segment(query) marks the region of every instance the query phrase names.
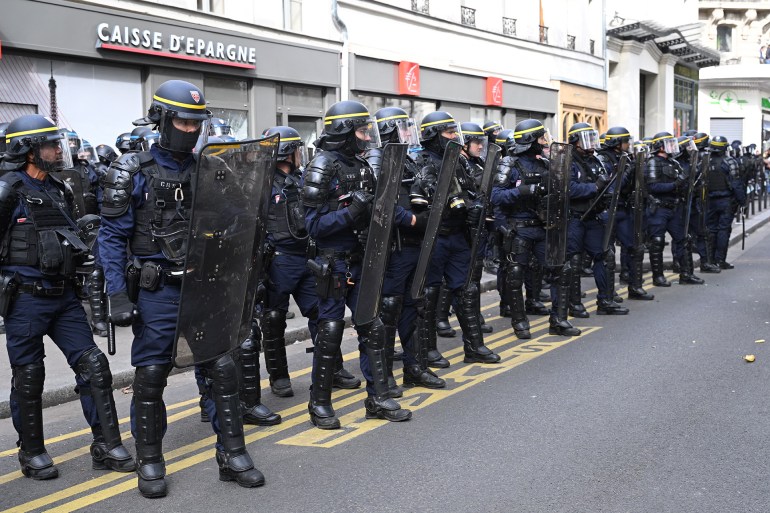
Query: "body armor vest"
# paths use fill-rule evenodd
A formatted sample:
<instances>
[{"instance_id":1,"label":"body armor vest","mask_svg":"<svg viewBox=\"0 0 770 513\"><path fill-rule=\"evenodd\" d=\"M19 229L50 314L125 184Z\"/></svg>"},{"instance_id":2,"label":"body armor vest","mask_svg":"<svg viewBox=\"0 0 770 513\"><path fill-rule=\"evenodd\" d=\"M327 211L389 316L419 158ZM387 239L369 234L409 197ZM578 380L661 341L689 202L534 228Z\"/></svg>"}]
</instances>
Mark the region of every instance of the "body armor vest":
<instances>
[{"instance_id":1,"label":"body armor vest","mask_svg":"<svg viewBox=\"0 0 770 513\"><path fill-rule=\"evenodd\" d=\"M602 163L592 156L580 157L576 151L573 155L573 162L578 166L580 170L578 178L578 183L595 183L600 175L603 173ZM583 198L575 200L570 199L570 210L581 213L587 211L594 199L595 198Z\"/></svg>"},{"instance_id":2,"label":"body armor vest","mask_svg":"<svg viewBox=\"0 0 770 513\"><path fill-rule=\"evenodd\" d=\"M722 156L718 157L712 157L707 177L707 187L709 192L729 191L731 188L728 179L727 174L722 171L721 167L724 160Z\"/></svg>"},{"instance_id":3,"label":"body armor vest","mask_svg":"<svg viewBox=\"0 0 770 513\"><path fill-rule=\"evenodd\" d=\"M274 173L273 187L274 194L270 202L267 224L267 231L274 242L278 245L288 245L304 254L306 246L305 241L307 234L304 223L305 213L300 197L299 179L292 174L287 175L277 169Z\"/></svg>"},{"instance_id":4,"label":"body armor vest","mask_svg":"<svg viewBox=\"0 0 770 513\"><path fill-rule=\"evenodd\" d=\"M27 217L19 218L11 226L6 237L2 253L2 265L36 266L45 274L56 276L74 277L76 268L89 250L79 237L72 218L72 204L66 199L62 184L57 184L56 188L44 191L29 186L18 177L12 184L24 202Z\"/></svg>"},{"instance_id":5,"label":"body armor vest","mask_svg":"<svg viewBox=\"0 0 770 513\"><path fill-rule=\"evenodd\" d=\"M511 188L521 185L539 185L543 180L543 176L546 169L542 166L536 165L531 168L525 166L523 161L518 157L511 157L511 168L515 168L519 173L519 178L520 182L510 183ZM540 200L536 194L524 197L519 197L514 205L505 205L500 207L501 212L507 217L512 217L516 214L527 213L531 214L533 218L538 216L538 212L540 208Z\"/></svg>"},{"instance_id":6,"label":"body armor vest","mask_svg":"<svg viewBox=\"0 0 770 513\"><path fill-rule=\"evenodd\" d=\"M170 171L160 166L153 160L151 164L142 167L141 171L147 180L148 192L143 205L135 210L135 224L134 233L130 243L131 252L138 257L156 255L162 252L166 259L180 264L184 261L189 223L189 210L192 204L192 193L190 180L191 168L180 173Z\"/></svg>"},{"instance_id":7,"label":"body armor vest","mask_svg":"<svg viewBox=\"0 0 770 513\"><path fill-rule=\"evenodd\" d=\"M334 174L332 177L332 181L336 180L336 187L328 194L327 204L330 211L335 211L348 205L347 197L354 192L358 190L364 189L364 176L368 171L371 175L371 169L360 160L356 159L351 164L341 159L335 159L334 164ZM372 192L373 188L367 191Z\"/></svg>"}]
</instances>

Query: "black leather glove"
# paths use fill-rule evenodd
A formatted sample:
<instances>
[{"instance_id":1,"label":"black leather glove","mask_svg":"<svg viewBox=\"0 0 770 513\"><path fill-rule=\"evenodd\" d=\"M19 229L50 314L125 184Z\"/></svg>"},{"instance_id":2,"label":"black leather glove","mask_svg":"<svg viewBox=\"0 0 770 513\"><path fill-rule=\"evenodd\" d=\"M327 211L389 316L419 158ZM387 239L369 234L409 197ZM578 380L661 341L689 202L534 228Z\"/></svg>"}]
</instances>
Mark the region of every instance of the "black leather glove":
<instances>
[{"instance_id":1,"label":"black leather glove","mask_svg":"<svg viewBox=\"0 0 770 513\"><path fill-rule=\"evenodd\" d=\"M527 184L529 185L522 184L517 187L520 196L524 197L525 196L529 196L533 195L537 193L537 185L533 184Z\"/></svg>"},{"instance_id":2,"label":"black leather glove","mask_svg":"<svg viewBox=\"0 0 770 513\"><path fill-rule=\"evenodd\" d=\"M134 316L135 305L129 300L127 293L124 291L109 296L108 301L108 313L110 321L117 326L131 326Z\"/></svg>"},{"instance_id":3,"label":"black leather glove","mask_svg":"<svg viewBox=\"0 0 770 513\"><path fill-rule=\"evenodd\" d=\"M474 227L478 226L481 219L483 209L482 206L477 204L468 209L466 221L469 226Z\"/></svg>"},{"instance_id":4,"label":"black leather glove","mask_svg":"<svg viewBox=\"0 0 770 513\"><path fill-rule=\"evenodd\" d=\"M353 219L356 220L364 215L369 213L374 196L364 191L360 190L355 192L351 196L352 202L348 207L348 211Z\"/></svg>"},{"instance_id":5,"label":"black leather glove","mask_svg":"<svg viewBox=\"0 0 770 513\"><path fill-rule=\"evenodd\" d=\"M600 193L604 191L604 190L611 181L611 177L605 174L601 174L597 179L596 184L597 188L597 192Z\"/></svg>"},{"instance_id":6,"label":"black leather glove","mask_svg":"<svg viewBox=\"0 0 770 513\"><path fill-rule=\"evenodd\" d=\"M424 232L427 227L428 221L430 214L430 210L426 210L415 214L416 220L415 224L413 226L414 229L419 231Z\"/></svg>"},{"instance_id":7,"label":"black leather glove","mask_svg":"<svg viewBox=\"0 0 770 513\"><path fill-rule=\"evenodd\" d=\"M687 187L688 183L688 178L683 175L679 174L681 175L678 175L674 183L674 189L677 191L685 191Z\"/></svg>"}]
</instances>

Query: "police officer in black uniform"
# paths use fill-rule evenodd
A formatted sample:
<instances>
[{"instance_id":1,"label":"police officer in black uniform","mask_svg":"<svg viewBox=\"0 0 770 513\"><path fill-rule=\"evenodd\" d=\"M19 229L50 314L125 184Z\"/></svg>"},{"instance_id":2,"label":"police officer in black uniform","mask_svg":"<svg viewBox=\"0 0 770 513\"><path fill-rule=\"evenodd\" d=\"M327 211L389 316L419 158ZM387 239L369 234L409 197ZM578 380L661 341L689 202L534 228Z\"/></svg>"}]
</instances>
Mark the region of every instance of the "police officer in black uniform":
<instances>
[{"instance_id":1,"label":"police officer in black uniform","mask_svg":"<svg viewBox=\"0 0 770 513\"><path fill-rule=\"evenodd\" d=\"M713 254L712 248L714 244L707 226L702 220L706 218L708 205L708 199L704 194L704 188L707 192L707 178L708 170L704 168L706 161L705 157L709 152L710 136L702 132L696 132L693 136L693 141L699 153L699 169L696 178L691 217L690 230L694 237L694 245L700 257L700 273L720 273L721 269L712 262Z\"/></svg>"},{"instance_id":2,"label":"police officer in black uniform","mask_svg":"<svg viewBox=\"0 0 770 513\"><path fill-rule=\"evenodd\" d=\"M472 260L468 236L469 226L477 225L483 210L479 202L471 197L477 192L474 177L468 174L465 165L461 162L456 166L447 206L446 206L426 278L425 305L426 318L435 321L439 290L443 279L450 294L463 334L465 362L496 363L500 361L500 357L485 346L479 315L479 293L477 285L472 281L466 288L465 282ZM426 115L421 122L421 136L423 149L417 153L416 163L420 169L415 190L426 198L431 195L427 192L438 177L445 149L450 141L462 142L458 124L448 112L438 111ZM420 333L427 338L428 356L430 367L448 367L449 363L437 349L435 327Z\"/></svg>"},{"instance_id":3,"label":"police officer in black uniform","mask_svg":"<svg viewBox=\"0 0 770 513\"><path fill-rule=\"evenodd\" d=\"M124 154L131 150L131 132L126 132L119 135L116 139L115 146L118 151L122 154Z\"/></svg>"},{"instance_id":4,"label":"police officer in black uniform","mask_svg":"<svg viewBox=\"0 0 770 513\"><path fill-rule=\"evenodd\" d=\"M740 174L740 164L735 158L726 155L727 139L723 136L716 136L709 142L709 149L711 153L710 167L707 171L708 195L708 206L707 223L714 245L712 262L721 269L731 269L735 267L726 261L732 221L738 209L744 207L746 202L746 194L744 184Z\"/></svg>"},{"instance_id":5,"label":"police officer in black uniform","mask_svg":"<svg viewBox=\"0 0 770 513\"><path fill-rule=\"evenodd\" d=\"M306 229L317 245L319 255L311 265L315 270L319 303L318 333L314 353L311 396L308 407L311 423L322 429L339 429L340 423L330 402L336 357L343 337L345 305L354 310L358 299L364 243L369 222L374 188L373 172L362 155L366 150L380 145L376 123L364 105L356 101L342 101L331 106L324 117L324 131L314 146L320 150L306 168L304 176L303 200L306 211ZM359 338L360 365L367 382L367 397L364 403L367 418L379 418L396 422L411 419L411 411L402 408L390 395L388 388L386 356L386 329L378 317L371 325L356 326ZM415 218L396 212L394 224L410 226Z\"/></svg>"},{"instance_id":6,"label":"police officer in black uniform","mask_svg":"<svg viewBox=\"0 0 770 513\"><path fill-rule=\"evenodd\" d=\"M104 197L99 241L106 278L111 322L121 326L133 324L132 365L136 367L131 413L132 433L136 442L139 492L146 497L161 497L167 494L162 442L166 426L166 415L163 394L171 368L186 245L183 238L187 236L192 193L190 182L195 165L193 150L206 121L211 117L200 89L187 81L171 80L162 84L155 93L147 117L136 122L158 126L160 134L159 142L148 152L129 152L114 162L104 180ZM228 354L201 366L209 386L211 424L217 436L216 452L220 481L234 481L245 488L264 485L264 476L256 469L245 447L238 392L237 369L232 357ZM138 284L124 275L130 252L133 258L132 266L139 274Z\"/></svg>"},{"instance_id":7,"label":"police officer in black uniform","mask_svg":"<svg viewBox=\"0 0 770 513\"><path fill-rule=\"evenodd\" d=\"M6 149L6 142L5 144L6 137L7 127L9 123L5 122L0 122L0 162L5 155Z\"/></svg>"},{"instance_id":8,"label":"police officer in black uniform","mask_svg":"<svg viewBox=\"0 0 770 513\"><path fill-rule=\"evenodd\" d=\"M704 280L694 274L694 266L692 253L695 239L693 224L695 220L694 208L691 208L690 218L688 221L689 231L684 243L684 247L682 251L682 258L679 267L680 277L679 284L705 284ZM693 153L698 151L691 136L684 135L677 138L678 152L675 156L675 160L677 161L689 180L695 180L696 177L691 176L692 173L698 174L698 169L692 169L691 160ZM683 192L682 196L683 200L682 212L683 216L683 229L686 215L687 203L688 185ZM677 248L672 243L672 252L676 252ZM690 198L691 204L695 201L694 193L692 198Z\"/></svg>"},{"instance_id":9,"label":"police officer in black uniform","mask_svg":"<svg viewBox=\"0 0 770 513\"><path fill-rule=\"evenodd\" d=\"M502 235L503 257L501 261L501 274L505 284L503 290L511 310L511 324L517 338L524 339L532 338L523 293L526 270L533 254L542 267L546 267L545 248L546 233L540 216L544 197L547 193L545 181L548 170L548 164L543 151L551 143L550 134L539 120L527 119L518 123L504 144L507 155L499 163L492 194L496 227ZM553 269L556 278L551 281L551 292L552 306L549 330L551 334L566 336L577 336L582 332L573 326L567 320L567 302L569 290L569 279L561 277L562 269Z\"/></svg>"},{"instance_id":10,"label":"police officer in black uniform","mask_svg":"<svg viewBox=\"0 0 770 513\"><path fill-rule=\"evenodd\" d=\"M89 251L82 239L84 235L74 219L72 191L55 175L71 163L66 142L53 122L39 115L27 115L16 119L9 124L6 135L7 153L2 163L4 174L0 180L0 235L2 242L0 256L0 312L6 323L6 343L13 375L10 400L13 423L20 437L18 457L23 475L38 480L55 478L59 474L44 446L42 415L42 395L45 372L43 335L48 335L62 351L75 374L83 412L95 438L90 449L94 468L129 472L135 469L134 461L122 444L112 389L112 378L107 357L95 345L84 310L74 290L75 268Z\"/></svg>"}]
</instances>

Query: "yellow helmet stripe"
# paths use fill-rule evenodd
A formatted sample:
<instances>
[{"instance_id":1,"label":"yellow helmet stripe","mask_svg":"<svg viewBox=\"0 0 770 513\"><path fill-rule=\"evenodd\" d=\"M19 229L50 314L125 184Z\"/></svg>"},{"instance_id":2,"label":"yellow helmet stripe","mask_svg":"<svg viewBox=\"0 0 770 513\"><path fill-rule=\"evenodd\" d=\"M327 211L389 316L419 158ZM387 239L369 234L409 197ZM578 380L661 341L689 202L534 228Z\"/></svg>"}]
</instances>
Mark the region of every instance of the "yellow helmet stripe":
<instances>
[{"instance_id":1,"label":"yellow helmet stripe","mask_svg":"<svg viewBox=\"0 0 770 513\"><path fill-rule=\"evenodd\" d=\"M709 136L707 135L699 139L694 139L694 142L697 144L701 143L707 139L708 139Z\"/></svg>"},{"instance_id":2,"label":"yellow helmet stripe","mask_svg":"<svg viewBox=\"0 0 770 513\"><path fill-rule=\"evenodd\" d=\"M595 130L591 127L581 127L583 128L578 128L569 132L568 131L568 135L572 135L579 132L588 131L593 131Z\"/></svg>"},{"instance_id":3,"label":"yellow helmet stripe","mask_svg":"<svg viewBox=\"0 0 770 513\"><path fill-rule=\"evenodd\" d=\"M713 141L712 140L710 144L716 146L725 146L729 143L726 142Z\"/></svg>"},{"instance_id":4,"label":"yellow helmet stripe","mask_svg":"<svg viewBox=\"0 0 770 513\"><path fill-rule=\"evenodd\" d=\"M523 130L516 132L514 132L514 138L519 138L524 134L531 132L540 130L544 130L544 126L543 125L539 125L539 126L528 129Z\"/></svg>"},{"instance_id":5,"label":"yellow helmet stripe","mask_svg":"<svg viewBox=\"0 0 770 513\"><path fill-rule=\"evenodd\" d=\"M495 123L495 124L489 126L484 129L486 131L493 130L497 128L502 128L502 127L499 123Z\"/></svg>"},{"instance_id":6,"label":"yellow helmet stripe","mask_svg":"<svg viewBox=\"0 0 770 513\"><path fill-rule=\"evenodd\" d=\"M6 139L9 143L12 137L16 137L20 136L33 134L38 133L54 131L58 131L60 129L57 127L48 127L44 128L14 133L6 134Z\"/></svg>"},{"instance_id":7,"label":"yellow helmet stripe","mask_svg":"<svg viewBox=\"0 0 770 513\"><path fill-rule=\"evenodd\" d=\"M481 131L483 132L472 131L474 132L468 131L462 131L463 135L480 135L484 136L486 135L485 132Z\"/></svg>"},{"instance_id":8,"label":"yellow helmet stripe","mask_svg":"<svg viewBox=\"0 0 770 513\"><path fill-rule=\"evenodd\" d=\"M605 137L606 139L617 138L626 137L630 137L631 134L629 133L624 133L622 134L606 134Z\"/></svg>"},{"instance_id":9,"label":"yellow helmet stripe","mask_svg":"<svg viewBox=\"0 0 770 513\"><path fill-rule=\"evenodd\" d=\"M154 100L176 106L185 108L202 110L206 108L206 104L200 105L190 104L179 102L174 101L167 99L154 95L153 98Z\"/></svg>"},{"instance_id":10,"label":"yellow helmet stripe","mask_svg":"<svg viewBox=\"0 0 770 513\"><path fill-rule=\"evenodd\" d=\"M383 118L375 119L375 121L379 123L380 122L386 121L394 119L408 119L408 115L404 114L399 114L395 115Z\"/></svg>"},{"instance_id":11,"label":"yellow helmet stripe","mask_svg":"<svg viewBox=\"0 0 770 513\"><path fill-rule=\"evenodd\" d=\"M365 112L361 113L357 113L345 114L333 116L329 116L324 118L326 124L331 124L331 121L336 119L354 117L362 117L366 116L366 117L370 116L370 112Z\"/></svg>"},{"instance_id":12,"label":"yellow helmet stripe","mask_svg":"<svg viewBox=\"0 0 770 513\"><path fill-rule=\"evenodd\" d=\"M292 141L297 141L302 139L299 137L293 137L291 138L280 138L281 142Z\"/></svg>"},{"instance_id":13,"label":"yellow helmet stripe","mask_svg":"<svg viewBox=\"0 0 770 513\"><path fill-rule=\"evenodd\" d=\"M421 125L421 129L430 126L443 123L456 123L454 119L452 118L449 118L441 120L427 123L425 123Z\"/></svg>"},{"instance_id":14,"label":"yellow helmet stripe","mask_svg":"<svg viewBox=\"0 0 770 513\"><path fill-rule=\"evenodd\" d=\"M673 135L666 135L668 136L663 136L652 140L653 143L661 140L670 139L674 139Z\"/></svg>"}]
</instances>

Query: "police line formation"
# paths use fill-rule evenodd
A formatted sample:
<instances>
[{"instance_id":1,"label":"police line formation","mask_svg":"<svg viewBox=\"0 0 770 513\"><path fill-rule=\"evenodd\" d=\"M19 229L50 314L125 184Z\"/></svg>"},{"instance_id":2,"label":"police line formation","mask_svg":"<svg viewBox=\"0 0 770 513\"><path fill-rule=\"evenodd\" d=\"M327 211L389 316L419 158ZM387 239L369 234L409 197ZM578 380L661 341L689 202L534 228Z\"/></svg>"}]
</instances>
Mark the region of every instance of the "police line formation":
<instances>
[{"instance_id":1,"label":"police line formation","mask_svg":"<svg viewBox=\"0 0 770 513\"><path fill-rule=\"evenodd\" d=\"M212 120L200 88L176 79L159 86L146 116L133 123L139 127L117 139L120 156L106 144L88 150L75 134L38 115L23 116L3 125L0 189L0 314L5 319L7 346L12 372L11 407L23 475L38 480L56 478L59 472L45 448L42 421L44 334L54 340L74 372L84 415L94 434L90 450L94 468L138 473L138 489L145 498L167 495L162 441L167 426L163 393L172 365L193 365L201 397L201 415L217 433L216 454L220 479L255 488L266 482L247 451L242 424L280 424L280 416L261 403L259 352L263 350L272 394L293 397L284 339L290 294L307 320L314 345L308 418L318 429L340 429L332 401L332 388L358 389L362 382L344 367L341 352L346 304L353 313L367 395L365 417L405 422L413 415L395 400L404 392L392 376L396 333L403 348L403 387L443 388L447 384L431 370L451 365L437 349L436 335L454 336L447 320L451 304L461 327L465 363L496 364L501 358L483 344L487 327L480 312L480 282L484 259L497 255L501 315L509 316L517 338L530 338L528 315L550 315L549 334L568 337L581 334L567 317L589 317L581 301L580 277L590 267L597 286L597 315L627 315L615 290L615 244L621 247L620 279L628 284L628 300L653 300L642 286L644 252L649 251L654 286L669 287L663 271L664 236L669 232L680 284L703 284L694 273L692 252L699 252L701 273L733 268L725 259L733 217L746 202L746 184L763 171L751 147L738 156L724 137L693 133L677 138L665 131L636 144L625 127L611 127L601 141L594 127L580 122L569 128L567 143L554 143L540 120L521 120L512 131L494 123L458 123L449 112L432 112L417 123L398 107L386 107L373 114L357 101L342 101L330 106L311 162L299 133L287 125L268 128L260 140L235 142L223 120ZM122 446L108 360L94 343L93 334L109 337L114 352L114 326L133 326L131 362L135 369L130 415L137 460ZM91 325L80 300L90 302Z\"/></svg>"}]
</instances>

